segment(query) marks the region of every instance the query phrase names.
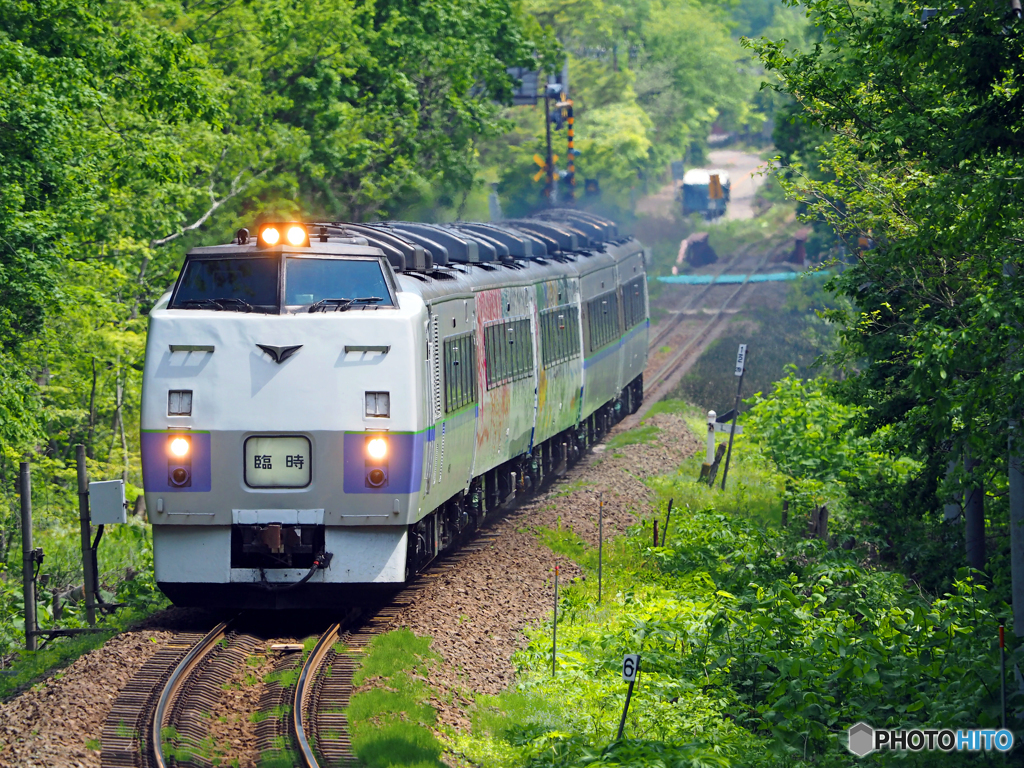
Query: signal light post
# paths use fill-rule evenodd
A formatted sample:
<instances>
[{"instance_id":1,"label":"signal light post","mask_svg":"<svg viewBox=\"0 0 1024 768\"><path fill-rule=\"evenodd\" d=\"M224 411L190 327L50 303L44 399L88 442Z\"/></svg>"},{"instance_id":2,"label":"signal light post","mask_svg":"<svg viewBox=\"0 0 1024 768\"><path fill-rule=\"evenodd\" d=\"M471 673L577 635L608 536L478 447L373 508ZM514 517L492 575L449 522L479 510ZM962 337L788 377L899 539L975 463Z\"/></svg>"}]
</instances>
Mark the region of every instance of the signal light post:
<instances>
[{"instance_id":1,"label":"signal light post","mask_svg":"<svg viewBox=\"0 0 1024 768\"><path fill-rule=\"evenodd\" d=\"M567 184L567 197L570 202L574 200L575 172L574 126L573 103L571 99L565 99L559 106L565 108L566 112L568 144L568 173L566 178Z\"/></svg>"}]
</instances>

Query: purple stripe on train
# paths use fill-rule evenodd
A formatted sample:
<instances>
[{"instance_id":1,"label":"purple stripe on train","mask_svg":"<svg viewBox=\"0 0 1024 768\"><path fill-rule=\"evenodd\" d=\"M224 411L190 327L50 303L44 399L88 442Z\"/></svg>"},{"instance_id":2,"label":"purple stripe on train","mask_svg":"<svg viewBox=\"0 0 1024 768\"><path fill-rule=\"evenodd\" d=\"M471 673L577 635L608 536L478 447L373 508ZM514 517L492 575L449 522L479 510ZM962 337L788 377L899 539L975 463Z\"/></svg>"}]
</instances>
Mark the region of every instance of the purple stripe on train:
<instances>
[{"instance_id":1,"label":"purple stripe on train","mask_svg":"<svg viewBox=\"0 0 1024 768\"><path fill-rule=\"evenodd\" d=\"M211 434L202 432L156 432L146 431L141 433L141 453L144 489L148 493L210 492L212 480L211 459ZM169 443L173 436L184 434L191 444L188 459L184 461L172 457L169 451ZM187 478L181 483L174 483L172 473L175 468L187 469Z\"/></svg>"},{"instance_id":2,"label":"purple stripe on train","mask_svg":"<svg viewBox=\"0 0 1024 768\"><path fill-rule=\"evenodd\" d=\"M427 440L427 433L384 433L388 442L388 454L383 461L375 461L369 458L366 449L366 444L369 437L379 436L379 433L360 433L345 433L343 446L344 456L344 484L343 489L346 494L402 494L419 493L422 482L424 447ZM370 474L375 468L386 473L383 482L378 485L379 475L371 478Z\"/></svg>"}]
</instances>

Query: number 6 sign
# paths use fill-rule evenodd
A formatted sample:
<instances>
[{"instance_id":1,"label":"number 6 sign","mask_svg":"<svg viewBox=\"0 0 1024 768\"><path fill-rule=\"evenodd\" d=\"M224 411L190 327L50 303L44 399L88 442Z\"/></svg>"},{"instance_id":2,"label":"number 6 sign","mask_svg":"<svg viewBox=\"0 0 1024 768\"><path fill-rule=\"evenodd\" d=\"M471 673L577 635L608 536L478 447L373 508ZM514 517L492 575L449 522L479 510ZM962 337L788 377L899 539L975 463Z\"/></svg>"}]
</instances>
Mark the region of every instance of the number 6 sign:
<instances>
[{"instance_id":1,"label":"number 6 sign","mask_svg":"<svg viewBox=\"0 0 1024 768\"><path fill-rule=\"evenodd\" d=\"M623 681L631 683L635 681L637 673L640 667L640 654L628 654L623 657L622 671Z\"/></svg>"}]
</instances>

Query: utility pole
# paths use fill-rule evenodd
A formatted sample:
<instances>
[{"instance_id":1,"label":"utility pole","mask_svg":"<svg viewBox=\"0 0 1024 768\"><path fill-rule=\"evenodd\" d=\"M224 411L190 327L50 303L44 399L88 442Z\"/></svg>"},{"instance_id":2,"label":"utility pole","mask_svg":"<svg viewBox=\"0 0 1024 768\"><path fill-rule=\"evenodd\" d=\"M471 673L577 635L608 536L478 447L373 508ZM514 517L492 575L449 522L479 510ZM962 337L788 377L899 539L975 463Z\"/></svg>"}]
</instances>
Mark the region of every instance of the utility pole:
<instances>
[{"instance_id":1,"label":"utility pole","mask_svg":"<svg viewBox=\"0 0 1024 768\"><path fill-rule=\"evenodd\" d=\"M37 639L36 604L34 571L36 556L33 546L31 488L30 464L23 461L20 465L19 489L21 512L23 562L23 581L25 645L27 650L34 652L37 648Z\"/></svg>"},{"instance_id":2,"label":"utility pole","mask_svg":"<svg viewBox=\"0 0 1024 768\"><path fill-rule=\"evenodd\" d=\"M1012 404L1009 415L1008 444L1008 479L1011 557L1011 598L1014 634L1018 637L1024 637L1024 467L1022 467L1019 406ZM1015 264L1008 260L1003 263L1003 277L1009 291L1013 291L1013 279L1016 275L1017 269ZM1012 370L1019 368L1020 354L1016 345L1011 345L1007 361L1008 367ZM1019 331L1019 324L1011 318L1011 324Z\"/></svg>"},{"instance_id":3,"label":"utility pole","mask_svg":"<svg viewBox=\"0 0 1024 768\"><path fill-rule=\"evenodd\" d=\"M545 83L544 96L545 125L546 131L546 161L545 165L546 177L545 195L546 203L549 207L554 206L554 169L552 149L551 127L549 105L548 83Z\"/></svg>"}]
</instances>

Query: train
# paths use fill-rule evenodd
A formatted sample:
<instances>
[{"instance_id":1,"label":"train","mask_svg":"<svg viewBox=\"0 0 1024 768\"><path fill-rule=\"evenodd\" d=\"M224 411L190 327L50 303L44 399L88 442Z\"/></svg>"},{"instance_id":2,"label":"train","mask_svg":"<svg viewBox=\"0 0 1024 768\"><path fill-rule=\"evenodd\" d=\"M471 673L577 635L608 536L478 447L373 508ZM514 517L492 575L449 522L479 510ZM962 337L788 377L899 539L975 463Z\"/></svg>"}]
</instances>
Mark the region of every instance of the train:
<instances>
[{"instance_id":1,"label":"train","mask_svg":"<svg viewBox=\"0 0 1024 768\"><path fill-rule=\"evenodd\" d=\"M144 495L151 525L157 586L177 605L268 609L313 608L339 603L365 590L398 587L463 540L493 512L564 471L619 420L640 407L650 325L646 273L649 254L635 238L621 236L614 222L576 209L548 209L526 219L444 225L395 221L371 223L272 221L239 230L230 243L188 250L176 282L151 310L142 385L141 444Z\"/></svg>"},{"instance_id":2,"label":"train","mask_svg":"<svg viewBox=\"0 0 1024 768\"><path fill-rule=\"evenodd\" d=\"M684 214L699 213L707 220L718 218L726 213L731 194L731 182L728 172L723 170L691 169L684 174L681 190L682 210Z\"/></svg>"}]
</instances>

